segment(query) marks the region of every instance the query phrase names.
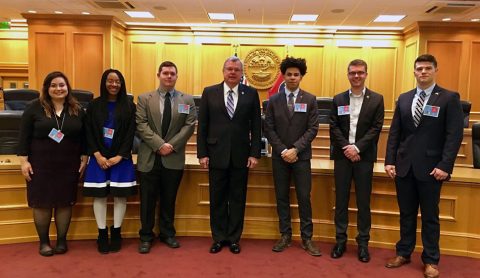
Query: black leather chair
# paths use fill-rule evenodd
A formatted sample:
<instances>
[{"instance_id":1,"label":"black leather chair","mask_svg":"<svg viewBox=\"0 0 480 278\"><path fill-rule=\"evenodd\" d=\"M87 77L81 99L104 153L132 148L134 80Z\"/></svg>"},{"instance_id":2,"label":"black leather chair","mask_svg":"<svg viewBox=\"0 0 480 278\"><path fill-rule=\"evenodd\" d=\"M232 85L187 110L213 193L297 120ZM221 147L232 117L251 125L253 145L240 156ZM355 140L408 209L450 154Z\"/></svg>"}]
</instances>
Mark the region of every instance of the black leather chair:
<instances>
[{"instance_id":1,"label":"black leather chair","mask_svg":"<svg viewBox=\"0 0 480 278\"><path fill-rule=\"evenodd\" d=\"M5 110L21 110L23 111L29 102L35 99L39 98L39 92L35 90L27 89L14 89L12 90L5 90L4 93L4 104Z\"/></svg>"},{"instance_id":2,"label":"black leather chair","mask_svg":"<svg viewBox=\"0 0 480 278\"><path fill-rule=\"evenodd\" d=\"M201 96L199 95L194 95L192 96L194 101L197 115L198 118L200 105L201 100Z\"/></svg>"},{"instance_id":3,"label":"black leather chair","mask_svg":"<svg viewBox=\"0 0 480 278\"><path fill-rule=\"evenodd\" d=\"M79 102L84 110L85 109L87 108L90 101L93 100L94 96L94 95L92 92L84 90L77 89L73 89L71 93L72 93L72 96L76 98Z\"/></svg>"},{"instance_id":4,"label":"black leather chair","mask_svg":"<svg viewBox=\"0 0 480 278\"><path fill-rule=\"evenodd\" d=\"M265 115L266 113L269 101L268 99L264 100L262 102L262 114Z\"/></svg>"},{"instance_id":5,"label":"black leather chair","mask_svg":"<svg viewBox=\"0 0 480 278\"><path fill-rule=\"evenodd\" d=\"M18 142L21 119L23 112L22 110L11 110L7 111L0 111L0 155L12 154L16 154Z\"/></svg>"},{"instance_id":6,"label":"black leather chair","mask_svg":"<svg viewBox=\"0 0 480 278\"><path fill-rule=\"evenodd\" d=\"M472 124L472 138L473 158L473 164L474 168L480 168L480 122L479 122Z\"/></svg>"},{"instance_id":7,"label":"black leather chair","mask_svg":"<svg viewBox=\"0 0 480 278\"><path fill-rule=\"evenodd\" d=\"M470 101L462 100L461 99L461 104L464 115L464 128L468 128L469 126L469 117L471 109L471 105L472 105Z\"/></svg>"},{"instance_id":8,"label":"black leather chair","mask_svg":"<svg viewBox=\"0 0 480 278\"><path fill-rule=\"evenodd\" d=\"M330 118L329 120L331 110L333 106L333 98L327 97L317 97L318 115L320 125L321 124L329 124L330 122Z\"/></svg>"}]
</instances>

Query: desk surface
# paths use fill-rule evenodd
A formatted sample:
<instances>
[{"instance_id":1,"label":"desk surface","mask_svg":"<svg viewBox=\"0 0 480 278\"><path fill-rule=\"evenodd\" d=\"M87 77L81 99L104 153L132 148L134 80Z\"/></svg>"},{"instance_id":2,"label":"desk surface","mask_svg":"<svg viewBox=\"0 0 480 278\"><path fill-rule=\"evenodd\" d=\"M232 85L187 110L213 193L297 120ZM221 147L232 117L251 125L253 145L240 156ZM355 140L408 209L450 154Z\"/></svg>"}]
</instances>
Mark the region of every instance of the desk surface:
<instances>
[{"instance_id":1,"label":"desk surface","mask_svg":"<svg viewBox=\"0 0 480 278\"><path fill-rule=\"evenodd\" d=\"M480 169L476 169L467 167L455 167L454 170L451 181L456 182L475 183L480 185ZM320 159L312 159L312 171L316 173L333 174L334 164L332 160ZM14 155L0 155L0 170L18 170L20 165L18 157ZM195 155L187 154L186 157L186 168L191 169L200 169L200 166ZM258 169L265 170L271 169L271 158L266 157L262 157L259 162ZM388 177L384 171L384 167L383 163L375 163L374 168L374 176L381 177ZM133 156L134 163L136 163L136 155Z\"/></svg>"}]
</instances>

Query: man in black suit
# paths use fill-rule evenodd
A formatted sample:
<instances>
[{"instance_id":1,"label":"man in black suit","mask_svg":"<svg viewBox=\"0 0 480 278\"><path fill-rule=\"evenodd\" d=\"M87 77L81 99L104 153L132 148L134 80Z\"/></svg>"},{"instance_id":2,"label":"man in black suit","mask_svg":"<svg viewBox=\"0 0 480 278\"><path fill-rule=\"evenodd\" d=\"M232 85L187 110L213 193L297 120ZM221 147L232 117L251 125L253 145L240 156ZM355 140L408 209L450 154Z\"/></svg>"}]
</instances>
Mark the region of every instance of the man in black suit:
<instances>
[{"instance_id":1,"label":"man in black suit","mask_svg":"<svg viewBox=\"0 0 480 278\"><path fill-rule=\"evenodd\" d=\"M256 166L260 157L261 145L261 124L259 96L255 89L240 83L243 72L243 65L238 57L230 57L225 62L223 68L224 82L205 88L202 95L199 111L199 116L197 134L197 156L202 167L209 169L210 215L210 223L214 242L210 249L210 253L218 253L226 245L230 245L230 251L235 254L240 253L239 241L242 233L246 200L247 182L249 169Z\"/></svg>"},{"instance_id":2,"label":"man in black suit","mask_svg":"<svg viewBox=\"0 0 480 278\"><path fill-rule=\"evenodd\" d=\"M299 85L306 72L307 68L305 59L289 57L282 61L280 69L285 81L285 88L270 98L265 118L264 129L265 134L272 147L272 164L277 206L277 212L279 216L279 226L281 237L271 249L275 252L281 252L291 244L292 232L290 210L290 192L291 177L293 177L298 203L302 246L311 256L321 256L320 252L311 239L313 234L312 212L310 199L311 187L311 162L312 154L311 143L316 136L319 128L317 104L315 96L300 89Z\"/></svg>"},{"instance_id":3,"label":"man in black suit","mask_svg":"<svg viewBox=\"0 0 480 278\"><path fill-rule=\"evenodd\" d=\"M400 239L396 245L396 256L387 262L386 267L391 268L399 267L410 262L410 256L415 247L418 208L420 205L422 225L421 231L423 247L422 260L425 266L424 271L424 277L439 277L438 264L440 256L439 245L440 230L439 217L439 202L442 183L450 178L456 157L463 138L463 114L458 93L449 91L436 85L437 62L434 56L426 54L418 57L414 64L414 73L417 83L416 88L399 96L389 133L386 152L385 165L385 171L390 177L395 179L398 203L400 212Z\"/></svg>"},{"instance_id":4,"label":"man in black suit","mask_svg":"<svg viewBox=\"0 0 480 278\"><path fill-rule=\"evenodd\" d=\"M370 199L372 185L373 167L377 157L377 145L384 119L384 105L383 96L370 90L365 87L365 81L367 77L367 65L365 61L358 59L350 62L347 69L347 76L351 86L349 90L336 95L333 100L333 105L330 118L330 137L334 162L335 192L336 197L335 210L336 243L331 253L331 258L340 258L346 250L348 219L348 208L352 179L355 183L356 204L358 209L357 220L358 234L356 238L358 246L358 259L362 262L370 262L370 256L368 250L369 234L371 226Z\"/></svg>"}]
</instances>

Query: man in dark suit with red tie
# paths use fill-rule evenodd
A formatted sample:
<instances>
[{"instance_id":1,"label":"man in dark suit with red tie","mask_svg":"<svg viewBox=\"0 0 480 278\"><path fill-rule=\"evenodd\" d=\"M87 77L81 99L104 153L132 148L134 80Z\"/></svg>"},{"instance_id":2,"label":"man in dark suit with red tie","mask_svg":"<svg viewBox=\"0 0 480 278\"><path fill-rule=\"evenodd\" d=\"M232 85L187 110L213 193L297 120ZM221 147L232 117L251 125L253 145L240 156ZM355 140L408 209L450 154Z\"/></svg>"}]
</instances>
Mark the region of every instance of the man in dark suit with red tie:
<instances>
[{"instance_id":1,"label":"man in dark suit with red tie","mask_svg":"<svg viewBox=\"0 0 480 278\"><path fill-rule=\"evenodd\" d=\"M334 162L335 192L336 199L335 210L336 243L331 253L331 258L341 258L346 249L348 221L348 207L352 180L354 180L357 209L357 224L358 234L356 238L358 246L358 259L362 262L370 262L370 255L368 251L369 234L371 226L370 199L372 185L373 167L377 157L377 145L380 133L382 129L384 117L384 105L383 96L370 90L365 87L365 81L368 75L366 62L357 58L349 63L347 76L351 85L350 89L335 96L333 100L333 105L330 118L330 137Z\"/></svg>"},{"instance_id":2,"label":"man in dark suit with red tie","mask_svg":"<svg viewBox=\"0 0 480 278\"><path fill-rule=\"evenodd\" d=\"M261 121L259 96L255 89L240 83L243 72L243 65L238 57L230 57L225 62L223 68L224 82L205 88L202 95L199 112L197 135L197 156L202 167L209 169L210 215L210 223L214 242L210 249L210 253L217 253L221 251L222 246L229 245L231 253L237 254L241 251L239 243L243 228L246 199L248 171L256 166L261 153Z\"/></svg>"},{"instance_id":3,"label":"man in dark suit with red tie","mask_svg":"<svg viewBox=\"0 0 480 278\"><path fill-rule=\"evenodd\" d=\"M400 212L400 239L396 245L396 256L390 259L386 264L387 268L399 267L410 262L410 257L415 247L418 207L420 206L422 223L421 232L423 246L422 259L424 266L424 276L430 278L439 276L438 263L440 258L439 243L440 232L439 215L439 202L442 183L450 178L456 157L463 138L463 114L458 93L449 91L438 86L435 80L438 69L435 57L425 53L416 59L414 65L414 73L417 83L416 88L399 96L391 126L387 144L385 163L385 171L390 177L395 179L398 203Z\"/></svg>"},{"instance_id":4,"label":"man in dark suit with red tie","mask_svg":"<svg viewBox=\"0 0 480 278\"><path fill-rule=\"evenodd\" d=\"M302 246L311 256L321 256L320 249L312 242L313 229L311 204L310 200L311 186L311 162L312 154L311 143L317 135L319 125L317 104L315 96L299 88L301 80L306 73L307 68L305 59L288 57L281 62L280 69L285 81L285 88L270 98L266 113L264 128L265 135L272 146L272 163L274 183L277 203L277 211L279 218L279 226L281 237L271 249L275 252L281 252L291 244L292 232L290 210L290 192L291 178L293 177L298 203Z\"/></svg>"}]
</instances>

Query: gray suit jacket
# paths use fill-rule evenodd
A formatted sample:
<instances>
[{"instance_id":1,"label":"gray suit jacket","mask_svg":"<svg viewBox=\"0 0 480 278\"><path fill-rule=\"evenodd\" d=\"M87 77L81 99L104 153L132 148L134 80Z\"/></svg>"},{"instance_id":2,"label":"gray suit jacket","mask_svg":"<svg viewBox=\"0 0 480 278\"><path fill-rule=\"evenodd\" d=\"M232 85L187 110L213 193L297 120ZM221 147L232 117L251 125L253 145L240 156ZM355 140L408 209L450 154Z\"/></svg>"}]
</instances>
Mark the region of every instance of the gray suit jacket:
<instances>
[{"instance_id":1,"label":"gray suit jacket","mask_svg":"<svg viewBox=\"0 0 480 278\"><path fill-rule=\"evenodd\" d=\"M165 143L171 144L174 148L174 152L167 156L161 156L162 164L169 169L183 169L185 164L185 147L188 140L194 131L196 118L196 114L195 105L192 96L175 90L175 96L172 100L173 104L171 122L165 138L162 138L161 133L162 112L160 110L160 93L158 89L154 91L140 95L138 101L136 115L137 133L141 140L138 151L137 164L137 169L142 172L149 172L153 167L157 150ZM185 104L190 106L189 114L178 113L179 104Z\"/></svg>"}]
</instances>

